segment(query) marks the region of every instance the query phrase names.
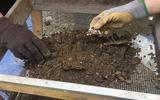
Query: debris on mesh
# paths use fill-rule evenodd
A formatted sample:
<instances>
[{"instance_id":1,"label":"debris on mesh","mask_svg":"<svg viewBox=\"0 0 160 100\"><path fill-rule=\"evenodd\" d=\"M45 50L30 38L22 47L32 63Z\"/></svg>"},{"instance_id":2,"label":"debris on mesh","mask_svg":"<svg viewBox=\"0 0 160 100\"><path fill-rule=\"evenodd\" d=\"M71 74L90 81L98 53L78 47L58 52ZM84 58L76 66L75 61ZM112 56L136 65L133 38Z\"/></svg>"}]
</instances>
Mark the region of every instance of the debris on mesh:
<instances>
[{"instance_id":1,"label":"debris on mesh","mask_svg":"<svg viewBox=\"0 0 160 100\"><path fill-rule=\"evenodd\" d=\"M156 58L155 60L156 56L155 51L154 38L152 34L140 34L138 35L133 39L132 39L131 43L133 44L131 46L136 49L140 49L140 50L137 54L136 56L141 59L142 64L151 70L157 75L158 75L157 69L158 71L157 67Z\"/></svg>"},{"instance_id":2,"label":"debris on mesh","mask_svg":"<svg viewBox=\"0 0 160 100\"><path fill-rule=\"evenodd\" d=\"M37 66L32 66L31 71L30 68L28 72L29 77L37 78L54 80L68 82L69 82L92 85L107 87L112 87L112 84L116 82L119 80L124 82L128 84L132 84L132 81L130 80L130 76L136 68L136 67L140 62L139 58L135 58L136 50L136 49L131 48L128 44L116 45L106 45L110 40L114 41L113 37L117 37L113 35L108 38L109 37L87 36L86 37L86 32L76 31L77 32L67 33L53 34L52 37L43 39L44 42L51 52L52 54L50 58L48 58L44 64ZM124 37L122 38L126 38L128 37Z\"/></svg>"},{"instance_id":3,"label":"debris on mesh","mask_svg":"<svg viewBox=\"0 0 160 100\"><path fill-rule=\"evenodd\" d=\"M128 34L123 34L119 33L121 34L115 32L111 33L110 33L107 31L103 31L92 29L90 28L88 32L87 31L87 36L94 36L95 35L99 37L107 39L106 40L105 45L116 45L125 44L129 42L131 38Z\"/></svg>"},{"instance_id":4,"label":"debris on mesh","mask_svg":"<svg viewBox=\"0 0 160 100\"><path fill-rule=\"evenodd\" d=\"M87 33L87 36L96 35L106 35L110 32L106 31L102 32L103 31L92 29L94 28L90 28Z\"/></svg>"}]
</instances>

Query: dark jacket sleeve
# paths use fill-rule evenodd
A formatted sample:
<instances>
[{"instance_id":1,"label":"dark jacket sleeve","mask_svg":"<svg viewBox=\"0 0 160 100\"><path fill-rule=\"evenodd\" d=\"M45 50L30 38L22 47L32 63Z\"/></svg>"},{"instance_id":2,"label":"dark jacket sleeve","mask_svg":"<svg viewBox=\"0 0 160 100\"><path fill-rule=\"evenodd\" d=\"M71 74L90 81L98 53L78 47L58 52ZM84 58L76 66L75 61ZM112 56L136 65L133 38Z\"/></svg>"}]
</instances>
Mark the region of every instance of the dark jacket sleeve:
<instances>
[{"instance_id":1,"label":"dark jacket sleeve","mask_svg":"<svg viewBox=\"0 0 160 100\"><path fill-rule=\"evenodd\" d=\"M8 28L12 25L10 21L6 18L2 17L1 19L0 17L0 60L1 60L7 50L7 48L3 47L5 46L1 44L2 36L2 35L4 32L4 31L8 30Z\"/></svg>"}]
</instances>

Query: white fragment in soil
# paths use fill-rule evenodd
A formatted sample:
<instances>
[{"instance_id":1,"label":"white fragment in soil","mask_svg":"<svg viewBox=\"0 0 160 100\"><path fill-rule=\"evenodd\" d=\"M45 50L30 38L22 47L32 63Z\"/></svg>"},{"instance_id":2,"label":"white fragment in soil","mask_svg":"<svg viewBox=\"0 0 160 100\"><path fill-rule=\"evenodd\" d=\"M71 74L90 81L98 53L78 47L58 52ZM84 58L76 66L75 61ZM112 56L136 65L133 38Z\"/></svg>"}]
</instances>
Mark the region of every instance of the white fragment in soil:
<instances>
[{"instance_id":1,"label":"white fragment in soil","mask_svg":"<svg viewBox=\"0 0 160 100\"><path fill-rule=\"evenodd\" d=\"M81 64L83 64L82 60L80 63Z\"/></svg>"},{"instance_id":2,"label":"white fragment in soil","mask_svg":"<svg viewBox=\"0 0 160 100\"><path fill-rule=\"evenodd\" d=\"M98 71L97 73L96 71L96 75L99 75Z\"/></svg>"},{"instance_id":3,"label":"white fragment in soil","mask_svg":"<svg viewBox=\"0 0 160 100\"><path fill-rule=\"evenodd\" d=\"M108 79L108 75L107 75L103 78Z\"/></svg>"},{"instance_id":4,"label":"white fragment in soil","mask_svg":"<svg viewBox=\"0 0 160 100\"><path fill-rule=\"evenodd\" d=\"M100 35L103 34L99 31L101 30L96 30L91 28L88 30L87 36L94 35L95 34Z\"/></svg>"},{"instance_id":5,"label":"white fragment in soil","mask_svg":"<svg viewBox=\"0 0 160 100\"><path fill-rule=\"evenodd\" d=\"M152 16L148 17L148 20L152 21L154 18L155 17Z\"/></svg>"},{"instance_id":6,"label":"white fragment in soil","mask_svg":"<svg viewBox=\"0 0 160 100\"><path fill-rule=\"evenodd\" d=\"M122 73L120 71L115 71L117 72L114 74L118 75Z\"/></svg>"},{"instance_id":7,"label":"white fragment in soil","mask_svg":"<svg viewBox=\"0 0 160 100\"><path fill-rule=\"evenodd\" d=\"M47 16L46 18L45 16L45 25L47 25L47 26L51 24L52 20L53 20L51 16Z\"/></svg>"},{"instance_id":8,"label":"white fragment in soil","mask_svg":"<svg viewBox=\"0 0 160 100\"><path fill-rule=\"evenodd\" d=\"M141 63L145 66L151 70L157 75L158 75L157 68L157 64L153 58L157 58L156 57L155 51L154 38L152 34L140 34L135 37L137 38L132 39L131 44L132 42L132 47L136 49L140 49L141 50L137 53L136 57L140 58L141 59Z\"/></svg>"}]
</instances>

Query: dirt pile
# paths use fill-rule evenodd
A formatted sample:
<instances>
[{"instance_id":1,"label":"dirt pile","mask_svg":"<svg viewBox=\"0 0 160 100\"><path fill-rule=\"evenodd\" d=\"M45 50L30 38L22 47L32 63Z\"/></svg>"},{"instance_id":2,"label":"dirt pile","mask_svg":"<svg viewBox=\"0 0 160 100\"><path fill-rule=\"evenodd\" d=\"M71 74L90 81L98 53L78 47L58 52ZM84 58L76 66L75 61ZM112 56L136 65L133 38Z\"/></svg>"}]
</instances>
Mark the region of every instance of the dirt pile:
<instances>
[{"instance_id":1,"label":"dirt pile","mask_svg":"<svg viewBox=\"0 0 160 100\"><path fill-rule=\"evenodd\" d=\"M29 77L33 77L37 78L55 80L69 82L85 84L100 86L108 87L112 87L112 84L118 80L126 82L129 84L133 84L130 80L130 75L132 74L136 67L136 65L140 63L140 60L134 57L136 53L136 50L132 48L127 44L121 45L109 45L111 46L106 45L106 40L108 40L103 37L92 36L88 37L83 33L85 32L74 32L70 33L63 33L55 34L50 38L43 39L43 40L46 44L52 53L51 57L42 65L39 65L30 69L29 69L28 73Z\"/></svg>"}]
</instances>

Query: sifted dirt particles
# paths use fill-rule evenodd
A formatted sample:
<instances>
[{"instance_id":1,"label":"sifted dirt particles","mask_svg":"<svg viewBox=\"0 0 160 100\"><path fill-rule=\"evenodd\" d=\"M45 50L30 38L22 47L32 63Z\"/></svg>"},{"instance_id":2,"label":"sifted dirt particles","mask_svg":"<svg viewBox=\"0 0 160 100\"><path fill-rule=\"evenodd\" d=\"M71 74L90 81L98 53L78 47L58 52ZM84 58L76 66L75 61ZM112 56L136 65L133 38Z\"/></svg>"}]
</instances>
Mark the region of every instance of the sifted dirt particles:
<instances>
[{"instance_id":1,"label":"sifted dirt particles","mask_svg":"<svg viewBox=\"0 0 160 100\"><path fill-rule=\"evenodd\" d=\"M134 57L136 53L136 50L132 48L127 44L119 45L106 45L108 41L106 37L102 37L92 36L87 37L85 33L83 32L74 32L70 33L62 33L56 34L56 33L51 36L51 38L44 38L43 40L46 44L51 52L52 54L50 58L48 58L44 64L33 67L31 69L27 70L27 75L30 77L38 78L43 79L47 79L60 81L77 83L93 85L107 87L112 87L112 84L118 80L126 82L129 84L133 84L130 80L130 75L134 72L136 65L140 63L140 60Z\"/></svg>"}]
</instances>

